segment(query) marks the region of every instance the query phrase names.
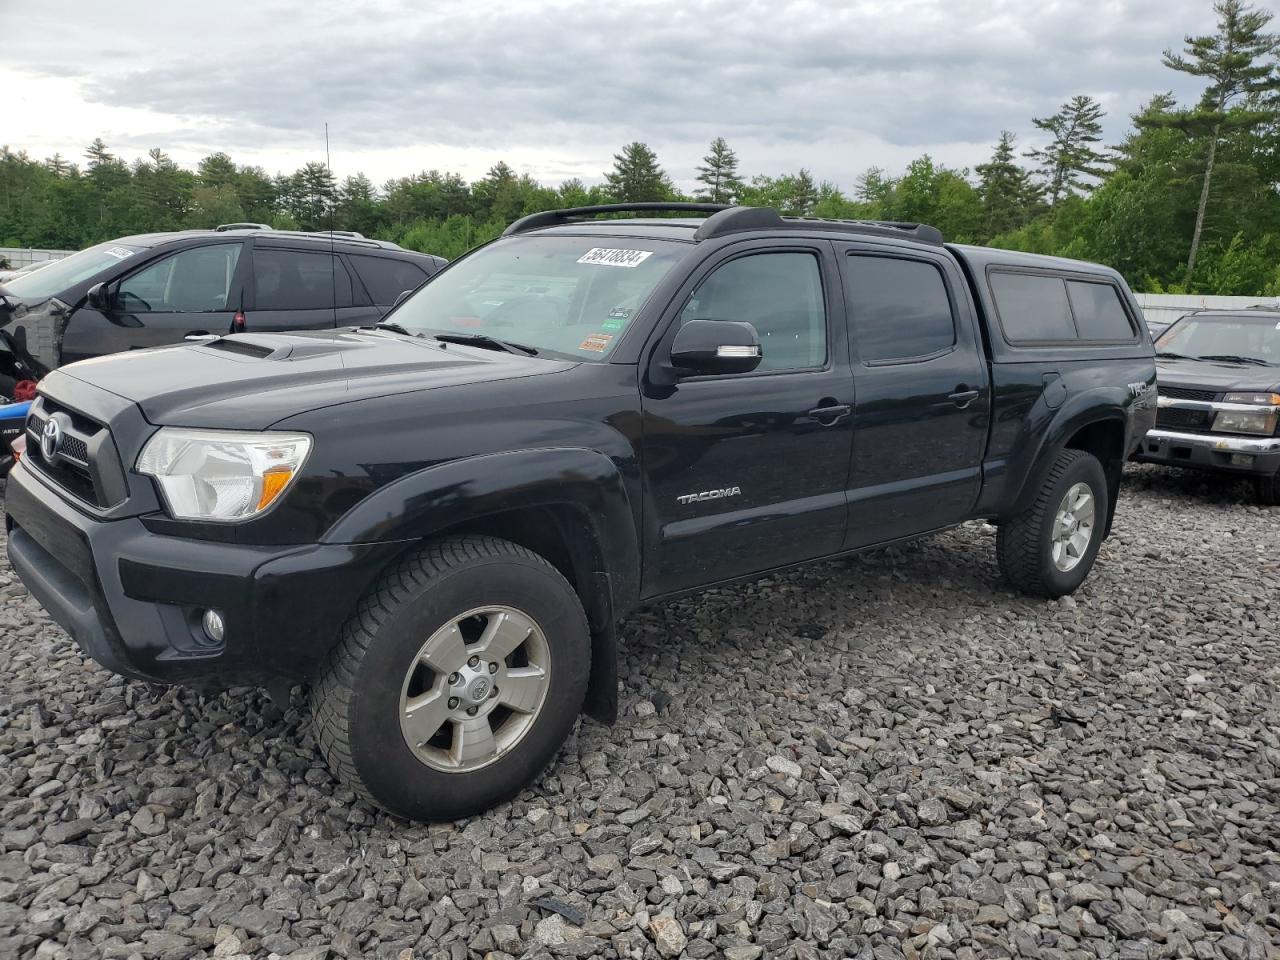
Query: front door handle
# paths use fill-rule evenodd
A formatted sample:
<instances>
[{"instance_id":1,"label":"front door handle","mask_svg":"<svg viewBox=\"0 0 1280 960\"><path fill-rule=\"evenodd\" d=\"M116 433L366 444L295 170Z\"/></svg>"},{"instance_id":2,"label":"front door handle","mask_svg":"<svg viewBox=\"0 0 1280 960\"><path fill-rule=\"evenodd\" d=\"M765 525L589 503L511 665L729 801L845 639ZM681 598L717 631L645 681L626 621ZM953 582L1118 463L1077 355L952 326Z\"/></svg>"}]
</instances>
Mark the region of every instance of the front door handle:
<instances>
[{"instance_id":1,"label":"front door handle","mask_svg":"<svg viewBox=\"0 0 1280 960\"><path fill-rule=\"evenodd\" d=\"M962 384L957 387L955 392L951 393L948 397L956 406L963 409L967 406L980 395L979 389L969 389L966 385Z\"/></svg>"},{"instance_id":2,"label":"front door handle","mask_svg":"<svg viewBox=\"0 0 1280 960\"><path fill-rule=\"evenodd\" d=\"M829 404L816 407L808 411L807 415L811 418L817 419L822 426L831 426L851 413L852 409L851 404Z\"/></svg>"}]
</instances>

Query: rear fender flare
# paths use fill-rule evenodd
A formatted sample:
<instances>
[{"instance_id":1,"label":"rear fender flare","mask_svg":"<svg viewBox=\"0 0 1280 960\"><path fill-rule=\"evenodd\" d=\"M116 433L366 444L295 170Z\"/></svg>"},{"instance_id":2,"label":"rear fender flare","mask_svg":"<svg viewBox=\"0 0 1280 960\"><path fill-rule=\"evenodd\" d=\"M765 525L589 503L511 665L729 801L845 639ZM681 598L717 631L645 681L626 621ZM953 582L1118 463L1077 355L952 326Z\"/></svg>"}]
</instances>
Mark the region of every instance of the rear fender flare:
<instances>
[{"instance_id":1,"label":"rear fender flare","mask_svg":"<svg viewBox=\"0 0 1280 960\"><path fill-rule=\"evenodd\" d=\"M1100 388L1082 393L1070 399L1060 408L1041 435L1039 443L1010 465L1014 475L1024 477L1005 515L1015 515L1029 508L1040 490L1043 480L1059 453L1079 430L1091 424L1110 421L1120 424L1125 429L1127 449L1130 418L1126 408L1131 399L1125 387L1118 391L1111 388ZM1126 451L1122 449L1118 455L1122 461ZM1114 495L1109 510L1115 511Z\"/></svg>"}]
</instances>

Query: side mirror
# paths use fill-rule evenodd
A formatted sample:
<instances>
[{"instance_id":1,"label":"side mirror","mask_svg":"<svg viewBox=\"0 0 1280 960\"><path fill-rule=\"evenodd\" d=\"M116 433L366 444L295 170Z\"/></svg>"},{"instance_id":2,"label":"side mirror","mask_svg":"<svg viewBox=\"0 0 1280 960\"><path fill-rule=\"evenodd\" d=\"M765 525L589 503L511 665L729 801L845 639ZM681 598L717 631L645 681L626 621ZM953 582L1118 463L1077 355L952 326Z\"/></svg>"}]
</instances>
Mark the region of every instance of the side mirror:
<instances>
[{"instance_id":1,"label":"side mirror","mask_svg":"<svg viewBox=\"0 0 1280 960\"><path fill-rule=\"evenodd\" d=\"M405 290L400 293L392 304L391 310L395 310L413 294L414 290L411 289Z\"/></svg>"},{"instance_id":2,"label":"side mirror","mask_svg":"<svg viewBox=\"0 0 1280 960\"><path fill-rule=\"evenodd\" d=\"M753 371L763 359L759 336L753 325L747 322L694 319L685 323L677 333L671 348L671 364L689 375L742 373Z\"/></svg>"},{"instance_id":3,"label":"side mirror","mask_svg":"<svg viewBox=\"0 0 1280 960\"><path fill-rule=\"evenodd\" d=\"M97 310L107 310L110 306L110 298L107 282L100 282L90 287L86 293L86 297L88 305Z\"/></svg>"}]
</instances>

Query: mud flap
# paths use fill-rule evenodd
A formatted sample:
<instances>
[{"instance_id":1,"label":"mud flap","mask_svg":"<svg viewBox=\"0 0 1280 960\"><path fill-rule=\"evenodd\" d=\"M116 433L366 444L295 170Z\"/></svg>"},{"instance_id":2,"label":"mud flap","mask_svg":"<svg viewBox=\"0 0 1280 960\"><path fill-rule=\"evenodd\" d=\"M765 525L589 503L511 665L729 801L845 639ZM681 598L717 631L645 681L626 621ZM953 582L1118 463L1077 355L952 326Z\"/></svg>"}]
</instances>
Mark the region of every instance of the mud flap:
<instances>
[{"instance_id":1,"label":"mud flap","mask_svg":"<svg viewBox=\"0 0 1280 960\"><path fill-rule=\"evenodd\" d=\"M611 725L617 721L618 711L617 636L612 607L611 581L607 574L597 572L595 576L594 607L588 618L591 624L591 673L582 712L601 723Z\"/></svg>"}]
</instances>

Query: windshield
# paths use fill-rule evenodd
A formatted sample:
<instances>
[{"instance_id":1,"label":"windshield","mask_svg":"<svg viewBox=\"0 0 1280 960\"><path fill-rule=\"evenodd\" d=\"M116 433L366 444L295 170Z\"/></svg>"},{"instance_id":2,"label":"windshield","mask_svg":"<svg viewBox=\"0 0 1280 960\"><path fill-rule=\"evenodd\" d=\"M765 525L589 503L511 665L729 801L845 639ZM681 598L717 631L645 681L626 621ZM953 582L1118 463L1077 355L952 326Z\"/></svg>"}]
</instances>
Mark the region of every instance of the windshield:
<instances>
[{"instance_id":1,"label":"windshield","mask_svg":"<svg viewBox=\"0 0 1280 960\"><path fill-rule=\"evenodd\" d=\"M115 242L109 242L85 249L33 272L15 277L4 284L7 290L17 297L28 302L34 302L58 295L76 284L146 248L140 246Z\"/></svg>"},{"instance_id":2,"label":"windshield","mask_svg":"<svg viewBox=\"0 0 1280 960\"><path fill-rule=\"evenodd\" d=\"M1156 339L1157 354L1172 353L1195 359L1206 357L1240 357L1246 362L1253 360L1280 366L1280 317L1274 314L1260 314L1256 316L1241 316L1187 317Z\"/></svg>"},{"instance_id":3,"label":"windshield","mask_svg":"<svg viewBox=\"0 0 1280 960\"><path fill-rule=\"evenodd\" d=\"M634 238L527 236L501 240L473 253L428 282L387 318L414 333L491 337L532 347L540 354L598 362L606 359L653 288L689 247L679 242Z\"/></svg>"}]
</instances>

